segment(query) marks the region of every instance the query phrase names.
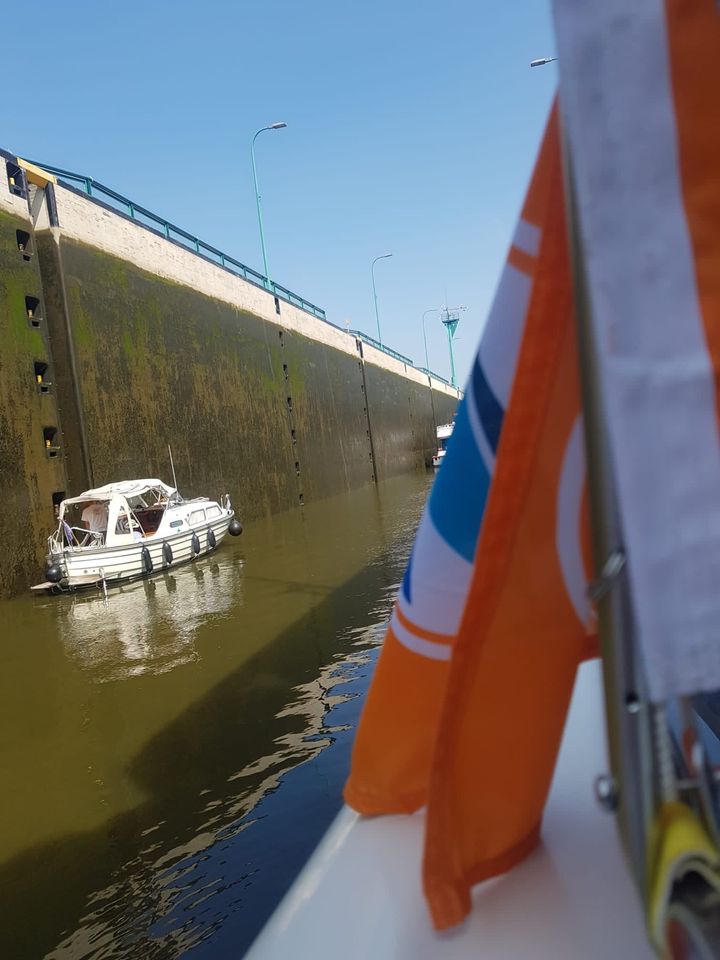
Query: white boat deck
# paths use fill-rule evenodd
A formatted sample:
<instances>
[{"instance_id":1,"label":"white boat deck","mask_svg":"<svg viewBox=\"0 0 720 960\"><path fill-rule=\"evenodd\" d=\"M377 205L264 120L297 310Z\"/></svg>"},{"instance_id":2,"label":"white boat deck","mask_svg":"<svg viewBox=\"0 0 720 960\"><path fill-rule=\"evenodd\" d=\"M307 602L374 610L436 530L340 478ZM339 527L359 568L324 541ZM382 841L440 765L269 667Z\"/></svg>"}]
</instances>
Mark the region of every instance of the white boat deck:
<instances>
[{"instance_id":1,"label":"white boat deck","mask_svg":"<svg viewBox=\"0 0 720 960\"><path fill-rule=\"evenodd\" d=\"M593 778L606 770L604 720L599 666L597 662L581 666L545 819L542 845L529 859L507 875L475 888L473 912L467 922L456 930L438 935L432 930L421 891L423 815L362 819L345 807L247 955L247 960L285 960L289 957L311 957L315 960L435 960L651 960L654 956L647 942L639 900L625 866L613 818L598 807L593 794Z\"/></svg>"}]
</instances>

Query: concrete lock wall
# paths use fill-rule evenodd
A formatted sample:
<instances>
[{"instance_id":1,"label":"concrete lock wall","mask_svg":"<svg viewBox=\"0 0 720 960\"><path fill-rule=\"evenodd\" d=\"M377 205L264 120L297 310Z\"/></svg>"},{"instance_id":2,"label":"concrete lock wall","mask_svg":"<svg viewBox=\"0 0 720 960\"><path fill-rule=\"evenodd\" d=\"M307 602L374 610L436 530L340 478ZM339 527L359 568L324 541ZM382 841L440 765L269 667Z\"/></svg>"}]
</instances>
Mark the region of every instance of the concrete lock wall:
<instances>
[{"instance_id":1,"label":"concrete lock wall","mask_svg":"<svg viewBox=\"0 0 720 960\"><path fill-rule=\"evenodd\" d=\"M435 425L451 420L458 400L457 391L390 356L261 289L132 220L71 189L30 175L13 191L8 172L18 161L5 153L0 174L0 442L0 492L15 508L0 513L0 534L12 560L0 566L0 595L16 592L41 576L46 538L53 525L53 496L139 475L171 480L167 444L171 444L181 491L188 496L230 494L239 516L250 519L427 465L436 448ZM28 318L25 296L35 297L42 322L35 327ZM30 258L18 249L18 229L31 238ZM46 361L45 390L32 364ZM46 429L55 430L48 446Z\"/></svg>"},{"instance_id":2,"label":"concrete lock wall","mask_svg":"<svg viewBox=\"0 0 720 960\"><path fill-rule=\"evenodd\" d=\"M0 512L0 595L7 596L22 590L39 571L46 540L54 524L53 494L60 498L67 488L61 446L62 429L53 385L55 374L44 308L42 286L27 201L10 190L6 176L0 187L0 498L2 505Z\"/></svg>"}]
</instances>

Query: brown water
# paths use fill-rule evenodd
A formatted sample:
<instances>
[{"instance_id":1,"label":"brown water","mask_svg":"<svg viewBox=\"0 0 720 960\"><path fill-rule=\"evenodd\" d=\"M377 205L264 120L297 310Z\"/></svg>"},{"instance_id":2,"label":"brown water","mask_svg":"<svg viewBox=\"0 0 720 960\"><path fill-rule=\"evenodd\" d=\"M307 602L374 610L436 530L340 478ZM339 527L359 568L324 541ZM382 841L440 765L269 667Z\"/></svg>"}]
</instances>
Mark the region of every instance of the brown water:
<instances>
[{"instance_id":1,"label":"brown water","mask_svg":"<svg viewBox=\"0 0 720 960\"><path fill-rule=\"evenodd\" d=\"M396 588L404 569L430 478L413 474L249 525L240 540L226 539L215 555L169 574L112 592L107 603L98 595L52 598L24 597L0 604L0 958L152 958L241 956L337 811L354 727Z\"/></svg>"}]
</instances>

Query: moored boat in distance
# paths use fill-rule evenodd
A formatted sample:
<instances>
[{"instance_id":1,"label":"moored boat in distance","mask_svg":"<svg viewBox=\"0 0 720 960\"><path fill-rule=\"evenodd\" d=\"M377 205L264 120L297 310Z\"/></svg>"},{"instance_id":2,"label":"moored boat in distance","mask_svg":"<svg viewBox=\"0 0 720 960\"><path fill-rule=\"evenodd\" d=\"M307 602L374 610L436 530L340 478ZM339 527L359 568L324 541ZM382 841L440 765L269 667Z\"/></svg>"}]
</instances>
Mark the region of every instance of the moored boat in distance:
<instances>
[{"instance_id":1,"label":"moored boat in distance","mask_svg":"<svg viewBox=\"0 0 720 960\"><path fill-rule=\"evenodd\" d=\"M103 586L147 576L206 554L215 549L227 533L237 536L243 531L227 494L218 502L203 496L185 501L176 489L157 479L139 479L107 484L62 501L59 508L57 528L49 538L45 582L35 585L32 590L53 592L72 591L93 586Z\"/></svg>"},{"instance_id":2,"label":"moored boat in distance","mask_svg":"<svg viewBox=\"0 0 720 960\"><path fill-rule=\"evenodd\" d=\"M454 422L446 424L438 425L436 429L436 433L438 442L438 449L436 454L432 459L432 464L435 469L439 468L444 458L448 441L453 432Z\"/></svg>"}]
</instances>

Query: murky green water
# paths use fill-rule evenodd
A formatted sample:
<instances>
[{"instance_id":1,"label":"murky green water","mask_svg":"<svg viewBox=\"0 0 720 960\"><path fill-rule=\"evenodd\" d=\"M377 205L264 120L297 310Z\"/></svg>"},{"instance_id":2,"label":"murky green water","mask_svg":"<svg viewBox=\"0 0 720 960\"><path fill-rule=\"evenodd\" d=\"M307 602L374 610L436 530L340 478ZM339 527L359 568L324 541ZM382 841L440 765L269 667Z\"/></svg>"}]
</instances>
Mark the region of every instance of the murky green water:
<instances>
[{"instance_id":1,"label":"murky green water","mask_svg":"<svg viewBox=\"0 0 720 960\"><path fill-rule=\"evenodd\" d=\"M226 540L214 556L161 577L112 592L107 606L98 595L56 598L25 597L0 604L0 958L152 958L241 956L338 809L353 730L397 584L401 577L430 479L411 475L247 526L242 539Z\"/></svg>"}]
</instances>

